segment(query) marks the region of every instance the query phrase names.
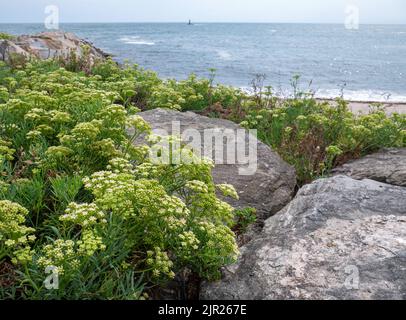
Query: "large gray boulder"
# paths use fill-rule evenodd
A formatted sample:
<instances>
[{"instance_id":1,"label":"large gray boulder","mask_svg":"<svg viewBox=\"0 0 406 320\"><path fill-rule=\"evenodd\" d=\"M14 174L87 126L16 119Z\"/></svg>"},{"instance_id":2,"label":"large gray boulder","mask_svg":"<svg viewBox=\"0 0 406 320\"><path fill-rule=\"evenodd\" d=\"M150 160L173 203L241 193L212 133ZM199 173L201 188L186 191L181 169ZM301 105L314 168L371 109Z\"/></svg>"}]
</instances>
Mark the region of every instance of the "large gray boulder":
<instances>
[{"instance_id":1,"label":"large gray boulder","mask_svg":"<svg viewBox=\"0 0 406 320\"><path fill-rule=\"evenodd\" d=\"M233 184L241 198L237 201L226 199L232 205L238 208L242 208L247 206L256 208L260 219L266 218L282 209L291 199L296 183L295 169L283 161L278 154L269 147L258 140L236 124L230 121L210 118L190 112L180 112L164 109L156 109L138 114L150 123L154 131L159 129L164 131L157 134L183 134L184 142L192 142L187 136L195 132L202 138L196 151L203 155L209 155L217 161L222 158L224 164L216 164L212 174L216 184L224 183ZM235 164L230 164L227 154L226 146L234 146L237 153L245 152L253 156L251 160L257 160L255 164L249 161L240 161L236 158ZM208 139L212 133L229 136L229 140L219 139L219 143L211 145ZM224 157L215 156L214 152L216 145L220 147L216 149L224 151ZM176 129L179 124L179 133Z\"/></svg>"},{"instance_id":2,"label":"large gray boulder","mask_svg":"<svg viewBox=\"0 0 406 320\"><path fill-rule=\"evenodd\" d=\"M35 58L44 59L60 57L65 59L74 53L78 57L82 57L84 45L90 48L89 59L93 62L105 59L108 55L88 42L80 38L73 34L60 31L53 31L51 32L45 32L34 35L21 35L8 40L0 40L0 60L5 61L9 61L15 54L24 56L27 58Z\"/></svg>"},{"instance_id":3,"label":"large gray boulder","mask_svg":"<svg viewBox=\"0 0 406 320\"><path fill-rule=\"evenodd\" d=\"M385 149L381 151L343 165L333 170L333 175L346 175L356 179L370 179L394 185L402 186L406 186L406 148L393 149Z\"/></svg>"},{"instance_id":4,"label":"large gray boulder","mask_svg":"<svg viewBox=\"0 0 406 320\"><path fill-rule=\"evenodd\" d=\"M224 277L220 282L204 284L201 293L201 299L406 299L406 188L393 186L370 180L358 181L345 176L336 176L331 178L319 180L302 188L292 202L276 215L268 219L260 236L242 248L242 255L237 263L224 269Z\"/></svg>"}]
</instances>

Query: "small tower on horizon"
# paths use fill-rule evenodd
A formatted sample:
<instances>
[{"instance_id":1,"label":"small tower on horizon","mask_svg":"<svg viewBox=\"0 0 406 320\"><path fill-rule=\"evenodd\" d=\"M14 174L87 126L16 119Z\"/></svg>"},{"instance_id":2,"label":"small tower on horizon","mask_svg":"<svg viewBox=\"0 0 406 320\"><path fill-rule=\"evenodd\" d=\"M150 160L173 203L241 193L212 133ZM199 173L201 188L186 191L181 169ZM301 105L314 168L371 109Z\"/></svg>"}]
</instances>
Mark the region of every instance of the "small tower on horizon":
<instances>
[{"instance_id":1,"label":"small tower on horizon","mask_svg":"<svg viewBox=\"0 0 406 320\"><path fill-rule=\"evenodd\" d=\"M190 18L188 24L188 25L192 25L192 22Z\"/></svg>"}]
</instances>

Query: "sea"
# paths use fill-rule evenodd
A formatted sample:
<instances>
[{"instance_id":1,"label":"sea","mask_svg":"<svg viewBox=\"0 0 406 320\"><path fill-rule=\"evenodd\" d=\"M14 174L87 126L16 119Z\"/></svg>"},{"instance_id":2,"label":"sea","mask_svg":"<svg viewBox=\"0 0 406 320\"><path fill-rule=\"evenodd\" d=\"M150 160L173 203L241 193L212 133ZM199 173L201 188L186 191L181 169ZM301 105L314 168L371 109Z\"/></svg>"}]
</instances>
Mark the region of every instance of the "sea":
<instances>
[{"instance_id":1,"label":"sea","mask_svg":"<svg viewBox=\"0 0 406 320\"><path fill-rule=\"evenodd\" d=\"M373 101L406 102L406 25L360 25L358 30L346 29L344 25L336 24L306 24L194 23L190 25L186 23L108 23L86 24L60 24L60 29L74 33L114 56L117 61L135 63L146 69L154 70L163 78L185 79L192 73L202 77L209 77L211 68L216 70L216 82L249 90L253 80L259 75L265 77L264 85L272 86L277 94L288 95L293 91L292 80L296 75L300 76L298 84L299 90L312 91L320 98L332 98L343 95L347 99L357 101ZM15 34L32 34L47 30L43 24L0 24L0 32Z\"/></svg>"}]
</instances>

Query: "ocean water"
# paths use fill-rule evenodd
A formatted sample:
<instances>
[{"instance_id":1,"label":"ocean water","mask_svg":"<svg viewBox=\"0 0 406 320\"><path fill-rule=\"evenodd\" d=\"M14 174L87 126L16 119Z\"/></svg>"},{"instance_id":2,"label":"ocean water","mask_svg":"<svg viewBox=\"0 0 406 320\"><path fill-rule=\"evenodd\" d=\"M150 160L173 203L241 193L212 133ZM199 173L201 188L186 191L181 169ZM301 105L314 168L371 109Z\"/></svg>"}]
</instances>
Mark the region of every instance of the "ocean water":
<instances>
[{"instance_id":1,"label":"ocean water","mask_svg":"<svg viewBox=\"0 0 406 320\"><path fill-rule=\"evenodd\" d=\"M216 69L216 81L222 83L238 87L247 88L256 74L266 74L266 85L272 85L277 92L284 95L291 92L291 80L294 75L300 75L300 88L305 89L310 88L315 91L317 96L326 98L339 96L343 91L345 98L362 101L391 101L406 102L406 25L361 25L359 30L346 30L344 25L322 24L245 24L197 23L190 26L182 23L123 23L121 24L61 24L60 29L76 33L112 55L119 61L129 60L145 68L154 70L162 77L168 78L185 79L191 72L201 76L208 76L210 67ZM0 31L16 34L36 33L44 30L44 26L39 24L0 24Z\"/></svg>"}]
</instances>

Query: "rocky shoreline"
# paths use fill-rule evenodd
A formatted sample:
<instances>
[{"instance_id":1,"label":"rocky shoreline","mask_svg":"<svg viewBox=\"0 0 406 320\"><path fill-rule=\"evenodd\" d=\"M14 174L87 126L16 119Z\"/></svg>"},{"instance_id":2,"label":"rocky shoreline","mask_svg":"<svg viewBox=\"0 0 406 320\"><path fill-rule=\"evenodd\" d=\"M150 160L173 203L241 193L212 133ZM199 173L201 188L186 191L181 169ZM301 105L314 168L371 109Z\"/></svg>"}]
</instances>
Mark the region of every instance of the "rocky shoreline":
<instances>
[{"instance_id":1,"label":"rocky shoreline","mask_svg":"<svg viewBox=\"0 0 406 320\"><path fill-rule=\"evenodd\" d=\"M113 56L96 47L91 43L74 35L74 34L61 31L55 32L44 32L32 35L22 35L14 37L11 39L0 39L0 61L7 61L15 54L22 55L27 58L32 57L44 59L59 57L66 58L73 53L79 57L82 56L84 47L90 48L90 56L91 61L105 59ZM382 105L388 114L399 113L406 114L406 103L402 102L389 102L367 101L355 101L347 100L350 110L356 114L365 114L369 112L371 105L378 104ZM327 101L334 106L334 99L317 99Z\"/></svg>"},{"instance_id":2,"label":"rocky shoreline","mask_svg":"<svg viewBox=\"0 0 406 320\"><path fill-rule=\"evenodd\" d=\"M331 177L317 180L310 184L303 186L293 198L295 184L294 169L287 164L270 148L259 142L258 171L255 175L241 178L235 172L238 167L229 165L217 165L213 172L215 182L233 184L240 195L240 200L230 203L236 207L252 206L258 210L258 223L240 238L241 255L237 263L222 270L222 281L203 283L200 295L202 300L301 299L406 299L406 218L406 149L385 149L379 152L348 163L336 169ZM163 129L170 134L172 121L180 121L182 133L191 127L201 131L208 128L216 128L221 131L239 129L238 125L226 120L212 119L189 112L185 113L160 109L139 113L155 129Z\"/></svg>"},{"instance_id":3,"label":"rocky shoreline","mask_svg":"<svg viewBox=\"0 0 406 320\"><path fill-rule=\"evenodd\" d=\"M297 191L295 169L287 163L270 147L256 140L258 151L257 172L253 175L238 175L239 165L216 165L213 171L214 183L234 185L240 198L229 203L238 208L253 207L257 210L260 224L250 230L245 236L239 260L233 265L223 268L223 279L213 283L205 282L200 293L200 299L402 299L406 298L406 149L387 149L336 168L331 176L316 180ZM107 55L89 43L71 34L57 32L30 36L23 36L10 40L0 40L0 60L8 61L15 54L42 59L61 57L65 58L73 53L78 56L85 54L83 47L88 46L91 60L106 59ZM230 121L206 117L190 112L181 112L163 109L155 109L138 114L155 129L165 129L170 135L173 122L180 122L181 133L187 129L196 129L199 133L208 128L233 133L242 127ZM370 103L350 102L350 109L355 113L368 111ZM384 107L390 113L397 109L406 114L406 104L389 104Z\"/></svg>"},{"instance_id":4,"label":"rocky shoreline","mask_svg":"<svg viewBox=\"0 0 406 320\"><path fill-rule=\"evenodd\" d=\"M29 59L30 58L46 59L53 58L67 58L73 54L80 58L85 52L87 47L89 51L87 54L92 63L98 60L103 60L110 56L89 42L80 38L73 34L60 31L57 32L44 32L33 35L24 35L13 37L10 39L0 39L0 61L10 62L14 56L19 55Z\"/></svg>"},{"instance_id":5,"label":"rocky shoreline","mask_svg":"<svg viewBox=\"0 0 406 320\"><path fill-rule=\"evenodd\" d=\"M242 254L237 264L224 268L222 281L214 283L205 283L201 292L201 299L270 299L274 300L299 299L336 299L340 300L357 299L375 299L402 300L406 299L406 188L385 184L367 179L360 181L344 176L338 176L319 180L302 188L294 199L280 212L266 221L263 231L253 240L241 249Z\"/></svg>"}]
</instances>

